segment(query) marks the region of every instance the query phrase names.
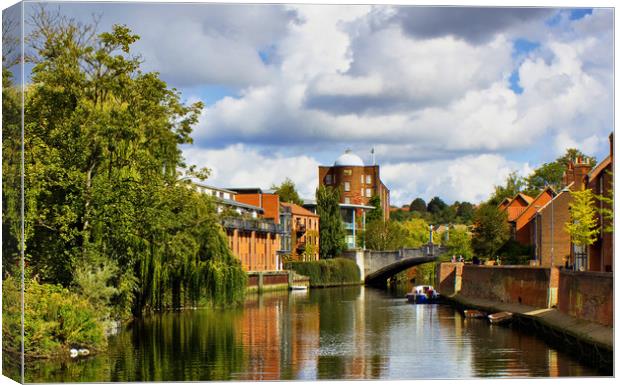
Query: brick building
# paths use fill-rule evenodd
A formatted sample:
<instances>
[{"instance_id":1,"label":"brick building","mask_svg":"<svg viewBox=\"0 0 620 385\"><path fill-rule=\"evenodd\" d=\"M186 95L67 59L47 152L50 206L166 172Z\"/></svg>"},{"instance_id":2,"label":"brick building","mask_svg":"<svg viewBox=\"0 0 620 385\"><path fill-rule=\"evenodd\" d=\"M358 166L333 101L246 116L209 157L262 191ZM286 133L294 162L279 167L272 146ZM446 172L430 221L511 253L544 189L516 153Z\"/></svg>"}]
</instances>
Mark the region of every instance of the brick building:
<instances>
[{"instance_id":1,"label":"brick building","mask_svg":"<svg viewBox=\"0 0 620 385\"><path fill-rule=\"evenodd\" d=\"M312 212L298 205L291 203L281 202L281 212L290 214L290 219L288 227L290 236L290 246L282 250L290 250L290 256L292 260L299 261L310 261L319 259L319 216Z\"/></svg>"},{"instance_id":2,"label":"brick building","mask_svg":"<svg viewBox=\"0 0 620 385\"><path fill-rule=\"evenodd\" d=\"M547 187L536 197L531 202L525 209L520 210L520 214L510 222L513 236L513 239L523 245L532 245L532 240L531 235L532 231L531 226L531 219L533 215L555 197L556 195L552 188Z\"/></svg>"},{"instance_id":3,"label":"brick building","mask_svg":"<svg viewBox=\"0 0 620 385\"><path fill-rule=\"evenodd\" d=\"M380 167L376 164L365 166L361 158L348 149L339 157L338 157L332 166L319 166L319 185L331 186L339 189L341 194L341 199L340 203L346 204L367 206L371 197L376 196L380 198L383 212L385 220L389 219L390 207L390 191L380 179Z\"/></svg>"}]
</instances>

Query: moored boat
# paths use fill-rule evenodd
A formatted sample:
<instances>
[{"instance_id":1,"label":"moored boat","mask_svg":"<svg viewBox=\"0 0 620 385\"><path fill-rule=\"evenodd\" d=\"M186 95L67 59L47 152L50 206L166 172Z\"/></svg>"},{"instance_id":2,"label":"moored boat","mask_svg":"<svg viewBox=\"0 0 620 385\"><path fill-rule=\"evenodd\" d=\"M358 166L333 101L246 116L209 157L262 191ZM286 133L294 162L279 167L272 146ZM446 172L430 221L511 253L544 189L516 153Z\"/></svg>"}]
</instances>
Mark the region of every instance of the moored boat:
<instances>
[{"instance_id":1,"label":"moored boat","mask_svg":"<svg viewBox=\"0 0 620 385\"><path fill-rule=\"evenodd\" d=\"M413 288L412 292L406 294L407 302L418 304L435 303L439 298L439 294L432 286L428 285L421 285Z\"/></svg>"},{"instance_id":2,"label":"moored boat","mask_svg":"<svg viewBox=\"0 0 620 385\"><path fill-rule=\"evenodd\" d=\"M290 288L290 290L307 290L308 288L307 286L301 285L291 285Z\"/></svg>"},{"instance_id":3,"label":"moored boat","mask_svg":"<svg viewBox=\"0 0 620 385\"><path fill-rule=\"evenodd\" d=\"M512 319L512 314L513 313L504 311L505 312L500 312L488 315L488 320L489 318L490 323L495 324L506 323L511 321Z\"/></svg>"},{"instance_id":4,"label":"moored boat","mask_svg":"<svg viewBox=\"0 0 620 385\"><path fill-rule=\"evenodd\" d=\"M469 310L464 310L464 316L467 318L483 318L487 315L483 312L478 310L471 310L467 309Z\"/></svg>"}]
</instances>

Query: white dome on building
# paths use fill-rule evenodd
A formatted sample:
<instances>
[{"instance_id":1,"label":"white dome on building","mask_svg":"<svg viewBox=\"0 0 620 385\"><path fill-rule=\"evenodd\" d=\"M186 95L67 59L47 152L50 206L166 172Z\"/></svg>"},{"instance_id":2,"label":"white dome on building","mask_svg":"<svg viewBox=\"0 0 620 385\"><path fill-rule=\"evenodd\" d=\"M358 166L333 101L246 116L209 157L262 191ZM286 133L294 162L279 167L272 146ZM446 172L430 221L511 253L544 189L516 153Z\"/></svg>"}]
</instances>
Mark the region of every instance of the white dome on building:
<instances>
[{"instance_id":1,"label":"white dome on building","mask_svg":"<svg viewBox=\"0 0 620 385\"><path fill-rule=\"evenodd\" d=\"M342 155L338 157L334 163L334 166L364 166L364 164L362 160L359 156L355 154L349 149L347 149Z\"/></svg>"}]
</instances>

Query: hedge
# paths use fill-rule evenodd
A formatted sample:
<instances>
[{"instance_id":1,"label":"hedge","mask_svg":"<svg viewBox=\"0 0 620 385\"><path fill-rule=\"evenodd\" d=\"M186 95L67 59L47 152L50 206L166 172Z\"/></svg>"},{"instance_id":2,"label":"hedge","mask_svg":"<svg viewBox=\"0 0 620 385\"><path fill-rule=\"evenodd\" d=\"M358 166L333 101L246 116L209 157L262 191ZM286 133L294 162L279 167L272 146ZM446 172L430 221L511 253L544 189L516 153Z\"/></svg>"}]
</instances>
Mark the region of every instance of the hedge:
<instances>
[{"instance_id":1,"label":"hedge","mask_svg":"<svg viewBox=\"0 0 620 385\"><path fill-rule=\"evenodd\" d=\"M332 259L326 259L315 261L293 261L285 264L285 269L293 270L298 274L309 277L311 286L325 286L343 284L359 283L361 281L359 268L355 262L351 260L343 258L336 258Z\"/></svg>"}]
</instances>

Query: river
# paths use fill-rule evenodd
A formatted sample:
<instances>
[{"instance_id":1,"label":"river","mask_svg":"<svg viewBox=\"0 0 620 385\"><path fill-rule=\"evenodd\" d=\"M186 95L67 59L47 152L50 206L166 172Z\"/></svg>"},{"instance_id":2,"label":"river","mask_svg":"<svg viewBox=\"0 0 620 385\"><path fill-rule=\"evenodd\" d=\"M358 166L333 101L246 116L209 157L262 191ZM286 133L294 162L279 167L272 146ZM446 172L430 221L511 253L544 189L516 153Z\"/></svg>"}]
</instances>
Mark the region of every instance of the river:
<instances>
[{"instance_id":1,"label":"river","mask_svg":"<svg viewBox=\"0 0 620 385\"><path fill-rule=\"evenodd\" d=\"M26 371L26 382L186 381L234 380L389 379L424 379L435 378L589 376L599 375L595 370L579 363L570 356L552 348L538 338L505 326L492 326L483 320L464 319L460 313L447 305L409 305L402 296L371 288L358 287L326 288L305 292L277 292L249 296L242 307L222 310L201 309L155 315L134 323L110 339L107 352L78 360L46 361L29 364Z\"/></svg>"}]
</instances>

